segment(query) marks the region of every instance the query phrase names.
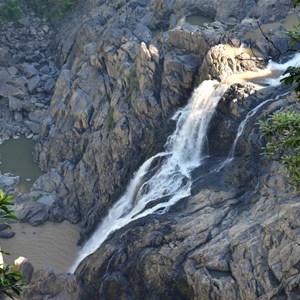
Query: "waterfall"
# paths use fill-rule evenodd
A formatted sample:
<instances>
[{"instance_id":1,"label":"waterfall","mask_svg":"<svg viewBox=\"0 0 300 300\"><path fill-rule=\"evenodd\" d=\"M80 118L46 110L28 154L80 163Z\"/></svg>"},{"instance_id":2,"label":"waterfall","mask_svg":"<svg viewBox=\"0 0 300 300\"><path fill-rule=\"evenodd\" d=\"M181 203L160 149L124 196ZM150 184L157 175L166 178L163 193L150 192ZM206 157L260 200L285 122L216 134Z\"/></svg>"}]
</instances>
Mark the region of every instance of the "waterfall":
<instances>
[{"instance_id":1,"label":"waterfall","mask_svg":"<svg viewBox=\"0 0 300 300\"><path fill-rule=\"evenodd\" d=\"M128 186L125 193L114 205L90 238L83 247L70 271L74 272L78 265L84 258L92 253L105 241L109 234L135 220L153 213L165 213L167 209L181 199L190 195L192 182L191 177L191 171L200 165L203 158L203 147L206 141L206 134L210 120L214 112L219 100L227 89L227 85L220 85L217 81L209 80L203 82L195 90L186 107L180 110L174 115L173 120L177 121L174 133L169 137L165 146L166 151L158 154L150 158L141 166ZM162 161L159 167L153 165L157 159Z\"/></svg>"}]
</instances>

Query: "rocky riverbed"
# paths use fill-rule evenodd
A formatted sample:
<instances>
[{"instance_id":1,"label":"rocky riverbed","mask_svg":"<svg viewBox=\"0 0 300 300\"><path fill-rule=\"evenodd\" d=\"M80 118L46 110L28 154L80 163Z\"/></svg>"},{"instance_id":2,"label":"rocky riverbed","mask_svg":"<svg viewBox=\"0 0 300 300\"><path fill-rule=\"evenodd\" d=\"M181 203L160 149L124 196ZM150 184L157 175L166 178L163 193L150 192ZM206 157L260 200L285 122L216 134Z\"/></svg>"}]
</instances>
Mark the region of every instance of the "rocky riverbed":
<instances>
[{"instance_id":1,"label":"rocky riverbed","mask_svg":"<svg viewBox=\"0 0 300 300\"><path fill-rule=\"evenodd\" d=\"M162 150L165 141L176 125L169 119L181 107L185 105L193 89L204 79L211 78L222 80L232 73L262 69L270 55L276 55L290 47L283 28L268 31L274 45L268 43L263 36L253 41L247 38L246 33L257 27L257 23L270 23L284 18L292 12L291 1L242 1L147 0L110 2L89 0L56 30L56 34L44 21L28 11L28 16L19 22L22 26L11 24L0 34L1 44L0 96L2 115L1 138L6 139L16 134L32 134L38 139L34 158L46 173L35 182L31 193L42 193L52 201L47 202L46 217L53 221L67 220L80 224L80 243L85 241L125 189L133 174L145 159ZM263 142L256 126L257 120L279 109L299 110L299 105L291 93L278 97L286 92L284 87L258 89L248 82L232 86L219 104L208 134L208 149L211 157L203 167L194 171L193 196L182 200L163 215L152 215L136 221L117 231L94 254L82 261L74 276L56 275L50 271L34 271L30 286L24 288L23 299L54 297L58 299L272 299L296 299L299 295L299 224L297 216L299 193L286 184L282 166L262 159L259 154ZM239 124L257 104L272 98L247 124L236 148L236 158L218 172L206 173L216 168L216 163L225 159L235 138ZM244 42L256 47L263 54L263 60L246 51L232 57L224 54L224 43L238 47ZM185 21L188 15L208 17L212 22L199 27Z\"/></svg>"}]
</instances>

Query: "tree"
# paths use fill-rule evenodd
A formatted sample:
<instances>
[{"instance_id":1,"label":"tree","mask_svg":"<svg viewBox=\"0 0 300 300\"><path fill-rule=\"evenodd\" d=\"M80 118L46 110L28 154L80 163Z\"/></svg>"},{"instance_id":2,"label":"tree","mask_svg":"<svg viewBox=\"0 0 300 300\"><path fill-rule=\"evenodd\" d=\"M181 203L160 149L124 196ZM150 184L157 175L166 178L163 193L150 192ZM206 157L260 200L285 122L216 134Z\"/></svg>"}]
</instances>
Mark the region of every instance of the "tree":
<instances>
[{"instance_id":1,"label":"tree","mask_svg":"<svg viewBox=\"0 0 300 300\"><path fill-rule=\"evenodd\" d=\"M12 299L14 298L13 294L20 295L22 286L24 286L23 280L23 276L20 273L15 266L11 266L3 263L0 267L0 295L4 294ZM4 220L11 219L18 219L13 214L13 210L8 209L10 208L8 207L14 204L10 200L14 198L14 197L10 195L6 195L2 189L0 189L0 219L2 219L2 223L6 224L10 228L12 227ZM5 253L3 251L0 252Z\"/></svg>"}]
</instances>

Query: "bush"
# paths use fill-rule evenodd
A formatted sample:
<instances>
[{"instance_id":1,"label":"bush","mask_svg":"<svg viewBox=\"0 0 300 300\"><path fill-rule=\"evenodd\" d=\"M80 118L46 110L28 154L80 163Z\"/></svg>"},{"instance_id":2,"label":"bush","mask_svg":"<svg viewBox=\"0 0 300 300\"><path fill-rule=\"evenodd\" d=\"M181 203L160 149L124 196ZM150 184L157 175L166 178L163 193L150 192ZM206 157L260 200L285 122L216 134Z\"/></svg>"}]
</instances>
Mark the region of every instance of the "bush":
<instances>
[{"instance_id":1,"label":"bush","mask_svg":"<svg viewBox=\"0 0 300 300\"><path fill-rule=\"evenodd\" d=\"M20 8L20 5L19 0L5 0L3 4L0 7L0 21L3 22L8 22L10 21L15 22L19 20L22 16L22 12Z\"/></svg>"},{"instance_id":2,"label":"bush","mask_svg":"<svg viewBox=\"0 0 300 300\"><path fill-rule=\"evenodd\" d=\"M274 159L284 164L289 174L288 182L295 186L299 189L300 187L300 113L292 112L280 112L272 115L266 120L260 122L260 126L264 136L269 140L263 150L263 154L265 157Z\"/></svg>"}]
</instances>

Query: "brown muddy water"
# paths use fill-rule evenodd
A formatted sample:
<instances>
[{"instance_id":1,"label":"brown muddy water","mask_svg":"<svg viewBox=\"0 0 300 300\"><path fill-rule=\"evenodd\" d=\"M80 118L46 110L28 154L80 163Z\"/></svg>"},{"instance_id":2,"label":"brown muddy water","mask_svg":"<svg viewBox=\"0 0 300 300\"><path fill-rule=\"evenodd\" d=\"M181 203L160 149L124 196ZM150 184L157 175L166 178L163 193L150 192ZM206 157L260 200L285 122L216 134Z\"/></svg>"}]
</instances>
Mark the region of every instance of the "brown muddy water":
<instances>
[{"instance_id":1,"label":"brown muddy water","mask_svg":"<svg viewBox=\"0 0 300 300\"><path fill-rule=\"evenodd\" d=\"M20 177L19 183L17 187L17 190L24 193L29 192L34 182L39 176L43 174L41 170L34 161L32 155L36 141L29 139L25 137L21 137L17 139L11 139L6 141L0 145L0 170L2 174L9 173Z\"/></svg>"},{"instance_id":2,"label":"brown muddy water","mask_svg":"<svg viewBox=\"0 0 300 300\"><path fill-rule=\"evenodd\" d=\"M292 13L285 18L276 22L271 23L267 24L261 25L261 28L264 33L268 33L271 30L275 30L281 27L286 28L284 29L289 30L291 29L298 24L299 24L300 19L296 13ZM260 29L256 27L256 29L250 31L245 34L244 37L245 39L249 39L253 41L254 41L263 37L263 35Z\"/></svg>"},{"instance_id":3,"label":"brown muddy water","mask_svg":"<svg viewBox=\"0 0 300 300\"><path fill-rule=\"evenodd\" d=\"M27 223L18 223L12 224L12 230L17 234L11 239L1 239L0 241L2 250L11 254L9 255L4 255L4 262L6 263L13 264L14 260L21 256L26 257L32 264L36 268L43 268L50 267L57 273L67 272L74 262L79 249L76 243L79 238L79 227L66 221L61 223L57 223L47 222L39 226L34 227Z\"/></svg>"}]
</instances>

